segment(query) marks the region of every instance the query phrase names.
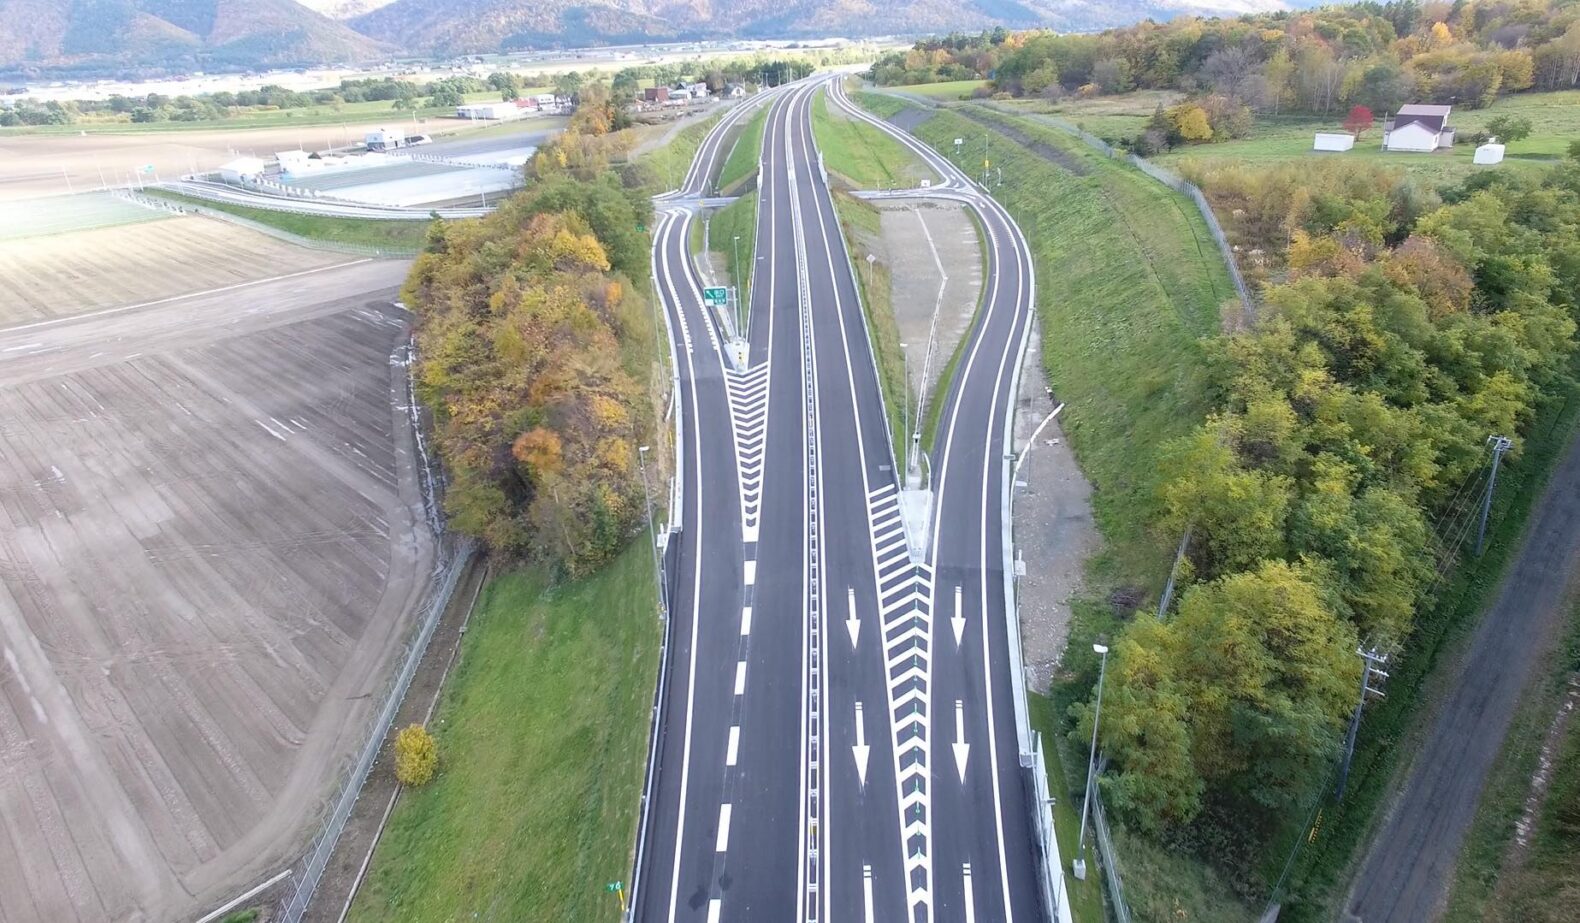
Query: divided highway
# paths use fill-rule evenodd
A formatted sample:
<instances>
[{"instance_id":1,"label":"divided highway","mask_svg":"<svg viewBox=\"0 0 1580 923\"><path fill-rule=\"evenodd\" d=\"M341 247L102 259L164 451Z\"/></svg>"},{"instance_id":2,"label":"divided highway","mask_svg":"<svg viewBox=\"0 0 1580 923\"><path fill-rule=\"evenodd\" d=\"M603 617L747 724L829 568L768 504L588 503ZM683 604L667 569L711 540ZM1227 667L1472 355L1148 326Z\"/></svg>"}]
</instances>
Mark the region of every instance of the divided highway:
<instances>
[{"instance_id":1,"label":"divided highway","mask_svg":"<svg viewBox=\"0 0 1580 923\"><path fill-rule=\"evenodd\" d=\"M930 536L908 535L900 510L901 472L892 445L856 282L811 129L812 99L827 88L833 105L848 108L835 83L816 77L781 89L771 98L761 157L756 259L745 366L734 367L720 318L709 316L687 246L698 200L725 156L731 116L704 143L682 189L660 199L653 262L676 364L680 481L666 577L674 588L649 799L645 807L631 914L641 921L996 921L1045 919L1047 886L1057 887L1057 857L1043 863L1029 779L1017 629L1006 615L1003 515L1015 385L1031 318L1032 273L1029 255L1007 214L923 145L898 135L946 179L930 193L968 200L982 215L990 246L989 289L931 446L935 504Z\"/></svg>"}]
</instances>

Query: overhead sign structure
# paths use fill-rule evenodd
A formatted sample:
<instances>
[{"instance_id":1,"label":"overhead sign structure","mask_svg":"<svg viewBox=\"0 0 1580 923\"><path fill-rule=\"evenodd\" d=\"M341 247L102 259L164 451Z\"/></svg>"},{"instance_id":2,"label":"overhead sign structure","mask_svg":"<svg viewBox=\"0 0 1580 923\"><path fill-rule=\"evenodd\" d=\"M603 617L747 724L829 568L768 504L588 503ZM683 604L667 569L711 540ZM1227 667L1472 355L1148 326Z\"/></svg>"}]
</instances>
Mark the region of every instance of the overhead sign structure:
<instances>
[{"instance_id":1,"label":"overhead sign structure","mask_svg":"<svg viewBox=\"0 0 1580 923\"><path fill-rule=\"evenodd\" d=\"M727 306L728 302L728 289L724 287L706 287L703 292L705 305L709 307L717 307L722 308Z\"/></svg>"}]
</instances>

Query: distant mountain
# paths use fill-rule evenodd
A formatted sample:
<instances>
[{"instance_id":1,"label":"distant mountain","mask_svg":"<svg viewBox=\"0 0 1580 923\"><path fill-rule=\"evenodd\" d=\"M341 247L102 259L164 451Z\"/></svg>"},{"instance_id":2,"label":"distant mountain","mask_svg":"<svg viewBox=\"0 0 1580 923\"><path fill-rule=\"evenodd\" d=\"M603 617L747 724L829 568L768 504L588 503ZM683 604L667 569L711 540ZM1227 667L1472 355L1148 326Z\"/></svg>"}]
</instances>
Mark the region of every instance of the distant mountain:
<instances>
[{"instance_id":1,"label":"distant mountain","mask_svg":"<svg viewBox=\"0 0 1580 923\"><path fill-rule=\"evenodd\" d=\"M254 67L372 60L389 53L391 49L291 0L0 0L0 70L75 67L157 67L174 71L212 67Z\"/></svg>"},{"instance_id":2,"label":"distant mountain","mask_svg":"<svg viewBox=\"0 0 1580 923\"><path fill-rule=\"evenodd\" d=\"M1283 0L397 0L349 21L353 28L369 36L416 51L438 53L469 53L533 47L708 38L792 38L883 35L976 30L998 26L1017 28L1044 26L1068 30L1097 29L1153 18L1166 19L1185 13L1233 15L1288 7Z\"/></svg>"},{"instance_id":3,"label":"distant mountain","mask_svg":"<svg viewBox=\"0 0 1580 923\"><path fill-rule=\"evenodd\" d=\"M303 6L336 20L346 20L372 11L387 5L394 0L298 0Z\"/></svg>"}]
</instances>

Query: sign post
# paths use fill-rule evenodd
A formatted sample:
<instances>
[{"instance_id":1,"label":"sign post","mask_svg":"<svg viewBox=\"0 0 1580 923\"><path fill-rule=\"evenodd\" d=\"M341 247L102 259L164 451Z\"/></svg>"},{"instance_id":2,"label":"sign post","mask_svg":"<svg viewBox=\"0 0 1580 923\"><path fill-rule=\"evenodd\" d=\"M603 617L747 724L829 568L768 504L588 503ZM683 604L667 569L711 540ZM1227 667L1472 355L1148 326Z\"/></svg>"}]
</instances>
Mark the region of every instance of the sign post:
<instances>
[{"instance_id":1,"label":"sign post","mask_svg":"<svg viewBox=\"0 0 1580 923\"><path fill-rule=\"evenodd\" d=\"M627 913L627 908L623 886L623 882L619 881L614 881L605 885L608 891L616 894L619 900L622 914Z\"/></svg>"}]
</instances>

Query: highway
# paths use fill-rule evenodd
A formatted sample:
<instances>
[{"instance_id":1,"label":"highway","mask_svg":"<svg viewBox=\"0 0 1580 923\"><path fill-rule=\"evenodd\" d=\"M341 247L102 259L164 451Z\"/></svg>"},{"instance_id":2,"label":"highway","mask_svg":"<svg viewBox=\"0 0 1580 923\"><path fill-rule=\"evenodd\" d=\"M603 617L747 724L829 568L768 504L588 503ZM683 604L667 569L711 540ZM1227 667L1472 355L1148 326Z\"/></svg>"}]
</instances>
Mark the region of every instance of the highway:
<instances>
[{"instance_id":1,"label":"highway","mask_svg":"<svg viewBox=\"0 0 1580 923\"><path fill-rule=\"evenodd\" d=\"M745 366L733 367L726 323L706 311L687 245L700 197L728 152L728 119L704 142L681 190L660 198L652 261L676 363L679 504L666 558L671 617L631 915L642 921L996 921L1045 919L1047 894L1057 890L1057 856L1044 865L1032 794L1016 629L1007 613L1004 553L1008 435L1034 295L1030 256L1007 214L925 146L897 134L944 178L929 194L961 199L979 211L989 243L988 293L943 409L930 457L934 492L929 534L900 515L904 460L895 458L856 281L811 131L811 105L819 91L860 119L827 77L815 77L775 92L763 136L757 233Z\"/></svg>"}]
</instances>

